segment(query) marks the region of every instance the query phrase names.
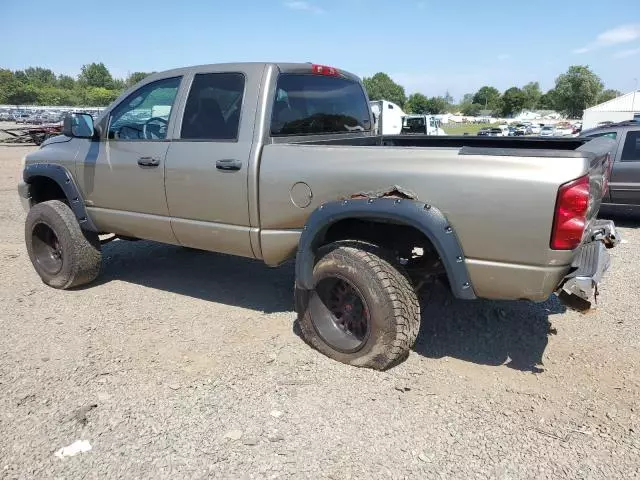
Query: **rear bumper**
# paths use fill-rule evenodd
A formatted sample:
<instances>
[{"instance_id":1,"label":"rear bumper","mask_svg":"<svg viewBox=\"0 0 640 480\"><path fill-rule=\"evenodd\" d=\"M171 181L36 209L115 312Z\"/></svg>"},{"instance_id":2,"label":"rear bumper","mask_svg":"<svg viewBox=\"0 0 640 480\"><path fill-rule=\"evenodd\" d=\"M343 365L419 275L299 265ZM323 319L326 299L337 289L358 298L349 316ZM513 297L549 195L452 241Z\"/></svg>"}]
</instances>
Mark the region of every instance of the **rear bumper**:
<instances>
[{"instance_id":1,"label":"rear bumper","mask_svg":"<svg viewBox=\"0 0 640 480\"><path fill-rule=\"evenodd\" d=\"M589 242L584 244L578 249L571 265L571 269L556 289L556 293L563 302L571 308L581 311L585 311L591 308L593 302L597 302L598 287L603 277L610 265L610 257L607 250L614 247L620 242L621 238L612 221L600 220L591 226Z\"/></svg>"}]
</instances>

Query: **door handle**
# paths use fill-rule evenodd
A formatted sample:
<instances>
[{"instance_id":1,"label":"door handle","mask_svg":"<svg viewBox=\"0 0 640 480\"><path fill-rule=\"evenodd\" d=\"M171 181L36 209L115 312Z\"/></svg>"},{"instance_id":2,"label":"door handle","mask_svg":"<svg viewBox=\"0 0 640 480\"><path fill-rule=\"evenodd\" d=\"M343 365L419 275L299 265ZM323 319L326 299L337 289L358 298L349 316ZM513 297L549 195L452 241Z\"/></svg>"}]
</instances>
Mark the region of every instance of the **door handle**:
<instances>
[{"instance_id":1,"label":"door handle","mask_svg":"<svg viewBox=\"0 0 640 480\"><path fill-rule=\"evenodd\" d=\"M236 171L240 170L242 166L242 162L238 160L232 159L224 159L216 161L216 167L218 170L229 171Z\"/></svg>"},{"instance_id":2,"label":"door handle","mask_svg":"<svg viewBox=\"0 0 640 480\"><path fill-rule=\"evenodd\" d=\"M160 162L161 161L157 158L149 156L142 156L144 157L140 157L137 161L138 165L142 166L146 166L150 167L159 166Z\"/></svg>"}]
</instances>

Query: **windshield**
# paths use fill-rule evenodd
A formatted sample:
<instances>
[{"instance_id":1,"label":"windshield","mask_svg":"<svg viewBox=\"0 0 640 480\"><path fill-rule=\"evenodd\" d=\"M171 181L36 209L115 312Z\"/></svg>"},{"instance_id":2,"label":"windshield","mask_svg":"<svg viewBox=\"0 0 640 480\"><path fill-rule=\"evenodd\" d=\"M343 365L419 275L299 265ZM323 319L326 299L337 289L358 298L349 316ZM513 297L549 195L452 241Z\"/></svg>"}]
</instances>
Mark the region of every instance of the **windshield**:
<instances>
[{"instance_id":1,"label":"windshield","mask_svg":"<svg viewBox=\"0 0 640 480\"><path fill-rule=\"evenodd\" d=\"M271 132L273 136L301 135L363 131L369 131L371 127L370 110L362 86L357 82L343 78L326 76L303 74L281 74L278 79L275 102L273 108L271 124Z\"/></svg>"}]
</instances>

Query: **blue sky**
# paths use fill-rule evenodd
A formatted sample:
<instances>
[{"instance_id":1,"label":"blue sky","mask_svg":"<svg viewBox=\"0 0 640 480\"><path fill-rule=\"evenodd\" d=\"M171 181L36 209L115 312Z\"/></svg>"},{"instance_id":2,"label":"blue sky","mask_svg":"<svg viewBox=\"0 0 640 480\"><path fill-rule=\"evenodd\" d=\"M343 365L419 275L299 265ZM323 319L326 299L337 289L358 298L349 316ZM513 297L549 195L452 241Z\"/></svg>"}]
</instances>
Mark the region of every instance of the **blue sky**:
<instances>
[{"instance_id":1,"label":"blue sky","mask_svg":"<svg viewBox=\"0 0 640 480\"><path fill-rule=\"evenodd\" d=\"M588 64L601 76L607 87L627 91L634 88L634 78L640 78L640 0L521 0L457 0L182 0L118 0L77 2L55 5L49 0L2 0L2 47L0 51L0 68L20 69L30 66L45 66L59 73L77 74L82 64L94 61L104 62L115 76L125 77L128 72L159 70L195 64L235 61L308 61L336 66L364 76L380 71L387 72L410 92L418 91L430 95L440 95L449 90L455 98L489 83L502 90L538 79L544 89L552 87L555 78L573 64Z\"/></svg>"}]
</instances>

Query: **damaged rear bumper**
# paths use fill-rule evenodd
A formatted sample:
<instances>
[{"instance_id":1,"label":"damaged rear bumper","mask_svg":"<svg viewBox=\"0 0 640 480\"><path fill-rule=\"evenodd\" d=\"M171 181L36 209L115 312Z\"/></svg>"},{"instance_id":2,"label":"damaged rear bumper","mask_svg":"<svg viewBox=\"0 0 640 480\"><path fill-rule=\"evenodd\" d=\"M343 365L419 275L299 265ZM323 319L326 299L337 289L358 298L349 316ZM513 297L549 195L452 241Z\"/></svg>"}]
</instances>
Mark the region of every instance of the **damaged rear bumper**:
<instances>
[{"instance_id":1,"label":"damaged rear bumper","mask_svg":"<svg viewBox=\"0 0 640 480\"><path fill-rule=\"evenodd\" d=\"M610 265L610 256L607 250L614 247L620 242L621 238L612 221L598 220L591 226L589 237L589 241L577 249L569 274L562 281L555 292L563 302L569 307L579 311L588 311L597 300L599 284Z\"/></svg>"}]
</instances>

